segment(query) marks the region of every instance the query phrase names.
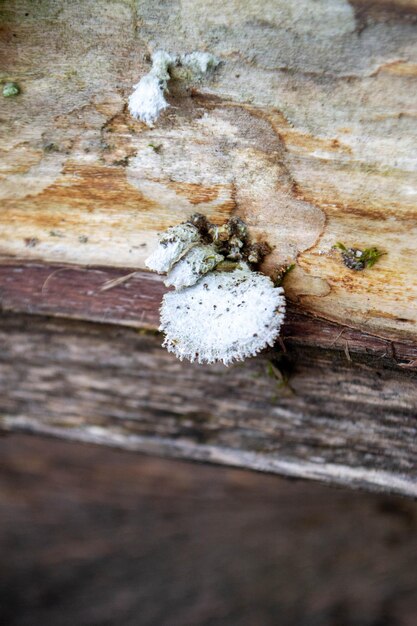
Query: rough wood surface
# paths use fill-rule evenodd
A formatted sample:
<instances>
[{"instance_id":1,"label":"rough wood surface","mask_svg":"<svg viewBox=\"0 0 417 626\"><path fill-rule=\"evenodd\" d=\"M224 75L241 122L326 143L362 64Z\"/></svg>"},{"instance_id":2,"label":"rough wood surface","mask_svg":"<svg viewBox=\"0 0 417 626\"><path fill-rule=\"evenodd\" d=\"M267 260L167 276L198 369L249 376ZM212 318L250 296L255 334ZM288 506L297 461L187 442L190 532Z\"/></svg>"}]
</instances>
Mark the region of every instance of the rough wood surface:
<instances>
[{"instance_id":1,"label":"rough wood surface","mask_svg":"<svg viewBox=\"0 0 417 626\"><path fill-rule=\"evenodd\" d=\"M167 291L159 275L138 270L133 276L130 269L76 267L69 265L52 265L21 261L16 262L0 263L0 306L3 311L9 312L50 315L148 329L157 329L159 325L159 308L163 294ZM371 357L389 357L400 367L406 369L417 369L417 344L408 342L391 341L380 337L359 331L349 326L349 319L343 324L336 324L305 314L300 306L289 305L282 333L282 341L289 339L294 344L355 353ZM125 277L130 278L106 290L112 282Z\"/></svg>"},{"instance_id":2,"label":"rough wood surface","mask_svg":"<svg viewBox=\"0 0 417 626\"><path fill-rule=\"evenodd\" d=\"M417 59L417 4L411 0L326 0L290 2L286 0L219 0L117 1L5 0L0 9L1 80L18 82L21 92L17 97L1 98L0 167L0 302L7 314L1 321L1 410L3 428L53 434L175 456L213 461L416 495L415 445L417 336L417 288L415 255L417 214L415 135ZM159 279L141 271L127 283L109 291L100 291L103 282L143 267L144 258L155 243L157 231L199 210L219 224L233 213L247 220L253 238L266 239L275 247L263 270L296 260L297 266L284 283L290 304L283 338L289 350L283 367L279 351L230 370L180 364L159 348L159 338L138 335L134 328L155 328L163 286ZM131 118L125 105L133 84L150 68L150 53L160 48L176 53L205 50L216 54L222 63L211 76L198 80L178 69L170 83L169 107L152 130ZM337 241L361 247L376 246L386 253L373 269L352 273L330 249ZM17 316L22 313L78 318L85 323L51 321Z\"/></svg>"},{"instance_id":3,"label":"rough wood surface","mask_svg":"<svg viewBox=\"0 0 417 626\"><path fill-rule=\"evenodd\" d=\"M372 1L321 0L317 1L255 0L172 0L68 2L64 0L6 0L1 7L1 80L16 80L22 91L16 98L2 98L0 255L90 266L141 267L158 231L199 209L220 223L233 212L247 220L255 237L266 238L277 247L264 268L297 259L298 266L287 283L288 296L305 310L340 323L347 319L358 329L398 340L417 339L417 282L415 278L416 203L415 116L417 62L416 27L417 4L412 0ZM171 82L170 107L153 130L132 119L125 109L131 87L149 68L149 53L159 47L177 53L204 49L216 54L223 63L211 78L197 82L179 77ZM338 241L363 247L375 245L387 253L372 270L352 274L329 249Z\"/></svg>"},{"instance_id":4,"label":"rough wood surface","mask_svg":"<svg viewBox=\"0 0 417 626\"><path fill-rule=\"evenodd\" d=\"M227 369L222 366L200 366L180 362L160 347L160 338L133 329L24 316L3 315L0 329L0 424L2 429L50 435L155 454L223 464L347 485L417 496L416 437L417 372L399 369L390 357L375 358L373 363L362 355L298 346L288 338L288 354L284 359L278 351Z\"/></svg>"},{"instance_id":5,"label":"rough wood surface","mask_svg":"<svg viewBox=\"0 0 417 626\"><path fill-rule=\"evenodd\" d=\"M414 562L417 549L417 503L383 495L361 494L230 469L199 466L153 459L95 447L16 436L0 438L0 549L3 565L0 569L0 622L9 626L245 626L415 626L417 619L417 581Z\"/></svg>"}]
</instances>

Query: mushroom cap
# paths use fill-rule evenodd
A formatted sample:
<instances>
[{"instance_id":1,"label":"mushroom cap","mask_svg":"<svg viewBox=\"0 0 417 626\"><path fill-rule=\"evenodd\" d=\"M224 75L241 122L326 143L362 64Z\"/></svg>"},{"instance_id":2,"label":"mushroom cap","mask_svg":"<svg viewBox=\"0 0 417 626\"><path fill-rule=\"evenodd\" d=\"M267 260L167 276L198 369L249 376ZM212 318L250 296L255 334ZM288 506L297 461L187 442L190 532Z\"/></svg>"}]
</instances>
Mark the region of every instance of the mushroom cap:
<instances>
[{"instance_id":1,"label":"mushroom cap","mask_svg":"<svg viewBox=\"0 0 417 626\"><path fill-rule=\"evenodd\" d=\"M200 241L200 235L198 229L190 223L184 223L170 228L159 236L159 242L157 247L153 253L146 259L145 263L148 268L158 273L165 273L169 271L177 261L179 261L190 249Z\"/></svg>"},{"instance_id":2,"label":"mushroom cap","mask_svg":"<svg viewBox=\"0 0 417 626\"><path fill-rule=\"evenodd\" d=\"M158 118L160 113L169 106L164 96L164 92L157 77L147 73L139 82L135 87L134 92L129 96L128 106L130 114L137 119L145 123L149 126L153 126L154 122Z\"/></svg>"},{"instance_id":3,"label":"mushroom cap","mask_svg":"<svg viewBox=\"0 0 417 626\"><path fill-rule=\"evenodd\" d=\"M204 275L211 271L224 259L223 255L218 254L212 245L201 245L192 248L176 263L168 274L164 282L166 286L172 286L176 289L182 289L194 285Z\"/></svg>"},{"instance_id":4,"label":"mushroom cap","mask_svg":"<svg viewBox=\"0 0 417 626\"><path fill-rule=\"evenodd\" d=\"M215 271L208 274L191 287L165 294L161 308L161 330L165 332L164 346L182 360L184 358L201 363L211 363L221 361L226 365L254 355L268 345L272 346L279 333L285 315L285 299L282 287L275 287L269 277L252 271L245 264L231 272L223 272Z\"/></svg>"}]
</instances>

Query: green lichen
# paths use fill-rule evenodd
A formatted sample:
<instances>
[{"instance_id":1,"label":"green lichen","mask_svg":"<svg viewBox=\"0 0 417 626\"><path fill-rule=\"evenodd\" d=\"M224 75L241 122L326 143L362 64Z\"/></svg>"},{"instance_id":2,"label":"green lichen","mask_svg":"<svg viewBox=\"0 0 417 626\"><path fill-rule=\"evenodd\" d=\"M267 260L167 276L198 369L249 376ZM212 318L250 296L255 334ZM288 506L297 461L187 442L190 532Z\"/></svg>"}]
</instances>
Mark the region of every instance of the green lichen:
<instances>
[{"instance_id":1,"label":"green lichen","mask_svg":"<svg viewBox=\"0 0 417 626\"><path fill-rule=\"evenodd\" d=\"M16 83L12 82L7 82L4 86L2 92L3 96L6 97L13 97L19 94L20 93L20 89L18 85Z\"/></svg>"},{"instance_id":2,"label":"green lichen","mask_svg":"<svg viewBox=\"0 0 417 626\"><path fill-rule=\"evenodd\" d=\"M356 248L347 248L343 243L339 242L332 247L339 250L340 250L343 262L346 267L355 271L362 271L366 268L370 268L386 253L382 252L375 247L370 247L363 250Z\"/></svg>"}]
</instances>

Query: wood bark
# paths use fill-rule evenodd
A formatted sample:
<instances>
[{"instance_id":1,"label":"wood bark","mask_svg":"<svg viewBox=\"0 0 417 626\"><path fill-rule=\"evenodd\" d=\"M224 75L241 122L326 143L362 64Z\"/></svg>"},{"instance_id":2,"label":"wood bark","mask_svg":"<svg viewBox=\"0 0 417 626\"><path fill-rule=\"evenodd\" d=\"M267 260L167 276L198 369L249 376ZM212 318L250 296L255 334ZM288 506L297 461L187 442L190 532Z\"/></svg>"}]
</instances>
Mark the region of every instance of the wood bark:
<instances>
[{"instance_id":1,"label":"wood bark","mask_svg":"<svg viewBox=\"0 0 417 626\"><path fill-rule=\"evenodd\" d=\"M49 434L195 459L200 459L416 495L415 445L417 337L417 283L415 275L416 208L415 107L417 65L416 4L410 0L290 2L286 0L210 2L198 0L87 2L8 0L1 5L1 81L16 81L22 93L2 100L0 147L0 283L3 373L1 411L3 428ZM247 221L253 239L266 240L274 247L262 269L269 274L282 264L297 263L284 282L290 308L283 334L287 355L282 357L282 346L260 359L229 370L181 364L159 349L160 338L137 335L135 329L157 329L159 304L164 291L160 278L144 273L144 259L155 244L158 231L179 222L198 210L219 224L233 214ZM199 79L177 68L170 81L169 107L152 129L133 119L125 106L133 84L150 69L150 54L159 48L174 53L207 50L222 61L216 72ZM374 267L358 273L346 268L332 246L338 242L362 248L376 246L385 254ZM100 290L107 281L137 270L128 282L108 291Z\"/></svg>"},{"instance_id":2,"label":"wood bark","mask_svg":"<svg viewBox=\"0 0 417 626\"><path fill-rule=\"evenodd\" d=\"M107 445L154 454L248 468L302 478L312 478L329 482L416 496L416 372L401 370L387 357L377 358L373 367L364 355L300 346L288 339L288 353L285 359L279 350L230 368L182 363L160 347L160 337L119 327L9 315L1 320L0 392L2 407L1 428Z\"/></svg>"}]
</instances>

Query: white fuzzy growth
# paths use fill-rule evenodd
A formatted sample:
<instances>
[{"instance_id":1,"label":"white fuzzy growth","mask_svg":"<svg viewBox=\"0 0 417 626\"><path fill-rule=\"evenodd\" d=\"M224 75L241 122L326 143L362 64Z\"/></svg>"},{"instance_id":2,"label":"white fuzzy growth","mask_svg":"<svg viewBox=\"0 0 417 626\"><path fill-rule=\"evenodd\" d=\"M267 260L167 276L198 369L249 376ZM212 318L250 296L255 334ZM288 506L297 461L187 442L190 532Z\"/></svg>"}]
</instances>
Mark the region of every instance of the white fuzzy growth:
<instances>
[{"instance_id":1,"label":"white fuzzy growth","mask_svg":"<svg viewBox=\"0 0 417 626\"><path fill-rule=\"evenodd\" d=\"M152 127L162 111L170 106L165 98L165 94L168 90L168 82L170 79L169 69L180 62L191 70L194 74L203 74L217 67L219 61L214 55L204 52L195 52L178 56L172 55L164 51L156 51L152 57L152 66L150 72L141 78L141 79L134 87L135 91L130 96L128 102L129 111L133 117L142 121Z\"/></svg>"},{"instance_id":2,"label":"white fuzzy growth","mask_svg":"<svg viewBox=\"0 0 417 626\"><path fill-rule=\"evenodd\" d=\"M146 266L153 271L160 273L165 273L171 270L172 266L184 256L200 239L199 233L196 227L191 224L185 223L170 228L160 235L158 247L145 262Z\"/></svg>"},{"instance_id":3,"label":"white fuzzy growth","mask_svg":"<svg viewBox=\"0 0 417 626\"><path fill-rule=\"evenodd\" d=\"M209 53L205 52L194 52L182 55L181 55L180 59L182 64L190 69L197 74L204 74L211 70L215 69L219 65L220 61L213 55Z\"/></svg>"},{"instance_id":4,"label":"white fuzzy growth","mask_svg":"<svg viewBox=\"0 0 417 626\"><path fill-rule=\"evenodd\" d=\"M183 258L174 265L164 282L166 286L171 286L180 289L194 285L201 277L211 271L224 259L223 255L217 253L213 246L209 245L194 246Z\"/></svg>"},{"instance_id":5,"label":"white fuzzy growth","mask_svg":"<svg viewBox=\"0 0 417 626\"><path fill-rule=\"evenodd\" d=\"M161 50L156 52L152 56L152 67L150 73L165 83L164 87L165 89L170 78L169 68L178 63L178 57Z\"/></svg>"},{"instance_id":6,"label":"white fuzzy growth","mask_svg":"<svg viewBox=\"0 0 417 626\"><path fill-rule=\"evenodd\" d=\"M183 290L168 293L164 296L161 309L161 330L165 332L164 346L182 360L184 358L201 363L210 363L221 361L226 365L254 355L268 345L272 346L279 333L284 317L285 309L285 300L282 287L275 288L269 277L251 271L248 267L243 267L230 272L211 272L193 286Z\"/></svg>"},{"instance_id":7,"label":"white fuzzy growth","mask_svg":"<svg viewBox=\"0 0 417 626\"><path fill-rule=\"evenodd\" d=\"M129 98L129 111L133 117L140 120L149 126L153 126L154 123L159 116L161 112L169 106L164 96L164 92L160 85L158 78L150 74L146 74L135 87L136 88Z\"/></svg>"},{"instance_id":8,"label":"white fuzzy growth","mask_svg":"<svg viewBox=\"0 0 417 626\"><path fill-rule=\"evenodd\" d=\"M169 72L169 68L177 62L175 57L163 51L157 51L152 58L152 67L149 73L144 76L134 87L135 91L130 95L128 103L129 111L133 117L142 121L149 126L152 126L162 111L168 107L169 105L165 99L164 95L167 90L167 85L170 77Z\"/></svg>"}]
</instances>

